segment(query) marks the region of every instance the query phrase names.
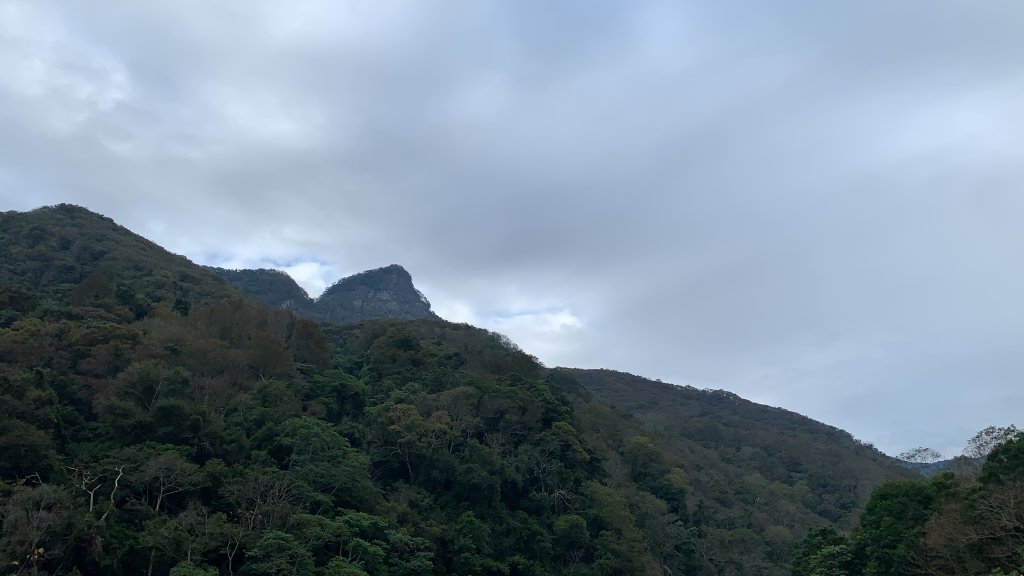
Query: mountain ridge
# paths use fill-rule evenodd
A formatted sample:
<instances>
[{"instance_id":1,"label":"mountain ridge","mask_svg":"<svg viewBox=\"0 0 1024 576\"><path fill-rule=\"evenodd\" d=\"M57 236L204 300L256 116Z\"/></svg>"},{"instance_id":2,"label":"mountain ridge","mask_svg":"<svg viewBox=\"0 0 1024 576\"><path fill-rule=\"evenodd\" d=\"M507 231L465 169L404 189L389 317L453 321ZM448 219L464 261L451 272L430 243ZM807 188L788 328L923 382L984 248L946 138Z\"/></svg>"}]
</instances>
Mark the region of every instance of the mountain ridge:
<instances>
[{"instance_id":1,"label":"mountain ridge","mask_svg":"<svg viewBox=\"0 0 1024 576\"><path fill-rule=\"evenodd\" d=\"M57 204L25 212L9 211L0 213L0 245L6 248L0 256L0 284L44 293L63 299L76 299L75 289L92 275L94 290L113 293L118 299L143 307L157 305L185 308L196 300L242 296L240 292L224 280L210 273L183 256L176 254L118 224L110 218L73 204Z\"/></svg>"},{"instance_id":2,"label":"mountain ridge","mask_svg":"<svg viewBox=\"0 0 1024 576\"><path fill-rule=\"evenodd\" d=\"M290 310L315 320L343 324L368 320L391 318L408 320L419 319L440 319L432 310L429 301L414 285L410 274L399 264L386 266L361 272L339 279L316 298L310 297L287 272L270 269L250 269L230 270L213 267L206 268L229 282L248 295L274 308Z\"/></svg>"},{"instance_id":3,"label":"mountain ridge","mask_svg":"<svg viewBox=\"0 0 1024 576\"><path fill-rule=\"evenodd\" d=\"M885 478L914 476L893 458L856 439L846 431L784 408L762 405L724 390L707 390L655 381L628 373L604 369L558 368L570 375L592 394L637 417L655 432L661 442L679 452L691 454L719 477L729 478L727 484L736 487L731 494L722 493L722 503L727 504L742 500L744 490L757 491L775 489L796 493L808 487L814 496L803 499L805 505L822 520L848 528L852 526L861 503L867 498L873 486ZM753 470L759 478L748 477Z\"/></svg>"},{"instance_id":4,"label":"mountain ridge","mask_svg":"<svg viewBox=\"0 0 1024 576\"><path fill-rule=\"evenodd\" d=\"M52 567L69 558L84 573L144 573L168 573L178 552L125 536L146 533L147 542L168 542L161 529L187 540L190 522L213 510L221 532L247 562L287 540L324 570L337 550L371 541L382 557L351 560L368 575L472 573L535 574L616 574L785 575L792 543L819 526L850 527L874 483L913 474L833 427L723 391L699 391L613 371L546 368L498 333L430 317L316 322L302 317L301 310L269 306L259 299L308 297L287 274L264 270L242 274L246 290L85 208L61 206L25 213L0 213L0 242L12 248L0 254L0 302L12 303L0 316L0 508L55 492L82 521L59 524L40 542ZM324 294L343 312L368 309L353 302L362 297L386 312L403 298L430 309L403 267L390 266L342 279ZM192 480L165 502L152 492L167 465ZM288 489L278 508L251 510L247 494L270 485ZM196 561L231 572L238 558L224 556L222 543L199 549ZM21 542L0 534L0 554L26 558ZM105 505L94 508L82 491L87 472L94 481ZM128 462L134 467L120 485L110 471ZM117 560L88 544L102 539ZM386 557L403 562L403 571L386 567ZM264 512L258 526L247 521Z\"/></svg>"},{"instance_id":5,"label":"mountain ridge","mask_svg":"<svg viewBox=\"0 0 1024 576\"><path fill-rule=\"evenodd\" d=\"M45 286L48 293L73 299L73 290L91 274L98 290L113 293L120 289L122 299L131 301L140 314L149 306L160 305L185 309L195 301L245 295L278 309L290 310L315 320L342 324L376 319L395 318L401 319L438 318L431 309L429 302L413 284L411 275L398 264L358 273L338 280L318 298L311 298L286 272L270 269L232 270L200 265L170 251L118 224L112 219L81 206L64 203L22 212L14 211L0 212L0 244L7 247L6 255L0 255L0 283L30 289ZM146 254L146 258L130 260L125 257L127 253ZM138 293L136 287L146 284L146 292ZM41 265L47 258L56 261L51 265ZM117 278L116 286L110 283L111 278Z\"/></svg>"}]
</instances>

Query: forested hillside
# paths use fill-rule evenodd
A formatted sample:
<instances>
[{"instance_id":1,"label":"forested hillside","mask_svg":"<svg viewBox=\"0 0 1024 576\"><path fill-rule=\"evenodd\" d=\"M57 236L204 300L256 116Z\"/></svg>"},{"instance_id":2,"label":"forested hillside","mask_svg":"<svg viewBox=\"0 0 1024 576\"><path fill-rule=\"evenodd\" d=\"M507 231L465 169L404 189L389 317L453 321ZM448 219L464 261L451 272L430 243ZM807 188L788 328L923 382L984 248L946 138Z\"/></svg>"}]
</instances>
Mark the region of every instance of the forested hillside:
<instances>
[{"instance_id":1,"label":"forested hillside","mask_svg":"<svg viewBox=\"0 0 1024 576\"><path fill-rule=\"evenodd\" d=\"M750 560L763 557L783 562L795 540L810 526L851 527L874 486L885 479L917 476L899 466L895 460L855 440L848 433L783 409L759 405L722 390L704 390L658 382L615 371L569 369L565 371L595 396L632 416L645 427L652 440L684 464L686 481L704 537L714 544L714 550L730 550L735 556ZM751 564L746 573L755 573L762 568Z\"/></svg>"},{"instance_id":2,"label":"forested hillside","mask_svg":"<svg viewBox=\"0 0 1024 576\"><path fill-rule=\"evenodd\" d=\"M183 313L193 301L239 296L239 292L222 279L118 225L112 220L83 208L67 204L35 210L28 213L0 212L0 287L18 289L50 303L83 304L98 298L112 298L134 316L140 318L151 312L154 305L161 305Z\"/></svg>"},{"instance_id":3,"label":"forested hillside","mask_svg":"<svg viewBox=\"0 0 1024 576\"><path fill-rule=\"evenodd\" d=\"M701 474L693 489L708 495L708 504L727 516L729 510L742 509L750 513L776 504L782 494L800 505L800 515L810 514L800 523L829 522L849 528L874 485L887 478L916 476L902 469L898 462L852 437L849 433L786 410L760 405L723 390L705 390L653 381L616 371L572 369L567 371L596 396L640 419L672 453L683 455ZM777 518L784 512L764 509L763 514Z\"/></svg>"},{"instance_id":4,"label":"forested hillside","mask_svg":"<svg viewBox=\"0 0 1024 576\"><path fill-rule=\"evenodd\" d=\"M684 399L637 384L638 401L662 403L677 416L658 419L640 405L628 405L586 372L546 369L499 334L436 320L380 320L347 325L323 324L248 299L215 275L82 208L64 206L2 215L0 354L0 574L315 574L348 575L478 574L537 575L786 574L792 543L813 527L847 524L870 485L890 471L886 460L837 431L720 393L700 393ZM865 477L837 477L835 459L846 461L840 473Z\"/></svg>"},{"instance_id":5,"label":"forested hillside","mask_svg":"<svg viewBox=\"0 0 1024 576\"><path fill-rule=\"evenodd\" d=\"M995 442L986 442L984 460L979 469L977 451L956 460L951 469L924 479L885 482L875 489L855 528L846 534L829 527L813 530L794 547L793 576L815 576L825 574L836 576L909 576L923 574L938 574L952 576L1020 576L1024 571L1024 435L1011 425L1007 428L989 427L974 438L993 438L991 432L997 433Z\"/></svg>"}]
</instances>

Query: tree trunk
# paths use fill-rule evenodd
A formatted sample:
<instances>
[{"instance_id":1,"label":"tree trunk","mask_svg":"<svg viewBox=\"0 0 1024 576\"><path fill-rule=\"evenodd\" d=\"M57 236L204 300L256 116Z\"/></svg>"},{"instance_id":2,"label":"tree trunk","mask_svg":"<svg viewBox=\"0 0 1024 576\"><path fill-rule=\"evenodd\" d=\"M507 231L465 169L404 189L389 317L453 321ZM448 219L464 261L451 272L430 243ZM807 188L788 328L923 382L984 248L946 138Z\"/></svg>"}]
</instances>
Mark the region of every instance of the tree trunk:
<instances>
[{"instance_id":1,"label":"tree trunk","mask_svg":"<svg viewBox=\"0 0 1024 576\"><path fill-rule=\"evenodd\" d=\"M155 546L152 546L149 558L149 564L147 574L147 576L152 576L154 566L156 549Z\"/></svg>"}]
</instances>

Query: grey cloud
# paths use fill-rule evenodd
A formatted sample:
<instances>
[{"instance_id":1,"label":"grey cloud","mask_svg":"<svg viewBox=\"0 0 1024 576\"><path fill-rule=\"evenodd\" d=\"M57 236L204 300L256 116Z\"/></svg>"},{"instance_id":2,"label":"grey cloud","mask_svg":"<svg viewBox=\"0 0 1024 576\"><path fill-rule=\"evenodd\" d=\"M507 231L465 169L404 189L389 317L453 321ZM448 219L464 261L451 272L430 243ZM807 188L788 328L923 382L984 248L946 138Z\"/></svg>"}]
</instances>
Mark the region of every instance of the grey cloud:
<instances>
[{"instance_id":1,"label":"grey cloud","mask_svg":"<svg viewBox=\"0 0 1024 576\"><path fill-rule=\"evenodd\" d=\"M970 4L872 1L839 5L802 2L635 2L351 2L141 3L105 10L77 4L9 1L0 6L0 61L9 72L0 83L0 197L9 209L63 201L80 202L201 263L292 267L313 291L339 276L393 262L403 263L443 313L507 332L549 363L611 367L672 381L727 389L842 426L890 451L920 444L955 447L975 429L1015 419L1022 369L1013 346L1024 334L1023 275L1015 264L1024 242L1022 201L1024 97L1022 4L1009 0Z\"/></svg>"}]
</instances>

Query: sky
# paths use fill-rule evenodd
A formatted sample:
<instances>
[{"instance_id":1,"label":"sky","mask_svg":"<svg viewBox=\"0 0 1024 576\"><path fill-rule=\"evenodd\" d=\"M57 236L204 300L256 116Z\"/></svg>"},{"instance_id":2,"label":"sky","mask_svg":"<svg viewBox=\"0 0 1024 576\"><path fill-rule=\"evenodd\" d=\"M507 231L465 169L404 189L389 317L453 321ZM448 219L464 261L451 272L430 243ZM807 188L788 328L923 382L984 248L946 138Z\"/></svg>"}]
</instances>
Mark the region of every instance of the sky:
<instances>
[{"instance_id":1,"label":"sky","mask_svg":"<svg viewBox=\"0 0 1024 576\"><path fill-rule=\"evenodd\" d=\"M605 367L701 388L725 389L835 425L891 454L923 444L953 456L981 427L1023 423L1024 320L1024 4L1018 0L707 1L361 0L74 2L0 0L0 210L24 210L65 201L85 206L198 263L229 267L272 267L286 270L314 296L340 277L393 263L403 264L442 317L502 332L550 366Z\"/></svg>"}]
</instances>

